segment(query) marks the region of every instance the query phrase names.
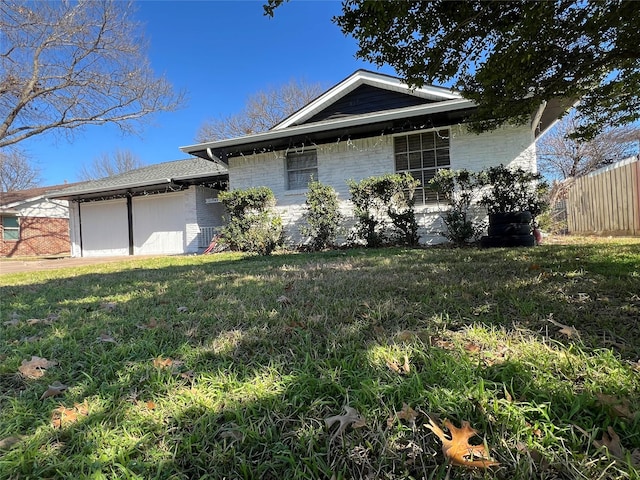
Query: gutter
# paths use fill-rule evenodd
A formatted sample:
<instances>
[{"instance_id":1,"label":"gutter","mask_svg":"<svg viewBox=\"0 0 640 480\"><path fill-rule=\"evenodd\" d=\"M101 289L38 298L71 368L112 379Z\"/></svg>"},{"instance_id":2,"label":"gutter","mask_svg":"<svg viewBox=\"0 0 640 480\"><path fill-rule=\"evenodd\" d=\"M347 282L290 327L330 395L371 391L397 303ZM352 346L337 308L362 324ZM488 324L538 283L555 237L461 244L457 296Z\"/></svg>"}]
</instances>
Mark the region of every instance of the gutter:
<instances>
[{"instance_id":1,"label":"gutter","mask_svg":"<svg viewBox=\"0 0 640 480\"><path fill-rule=\"evenodd\" d=\"M285 138L292 136L321 132L356 126L363 126L368 124L424 115L459 110L476 106L475 102L464 99L457 99L435 103L386 111L378 113L361 115L338 120L333 120L291 127L284 129L269 131L247 136L180 147L181 152L190 153L206 150L209 157L213 157L213 150L240 146L256 142L267 141Z\"/></svg>"}]
</instances>

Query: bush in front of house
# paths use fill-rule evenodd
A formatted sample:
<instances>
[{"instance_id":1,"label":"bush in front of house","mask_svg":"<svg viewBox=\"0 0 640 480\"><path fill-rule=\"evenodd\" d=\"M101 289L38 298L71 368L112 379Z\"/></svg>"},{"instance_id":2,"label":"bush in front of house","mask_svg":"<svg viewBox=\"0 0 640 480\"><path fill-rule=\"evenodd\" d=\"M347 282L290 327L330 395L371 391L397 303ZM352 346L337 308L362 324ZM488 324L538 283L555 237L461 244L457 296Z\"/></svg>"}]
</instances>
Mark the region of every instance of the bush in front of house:
<instances>
[{"instance_id":1,"label":"bush in front of house","mask_svg":"<svg viewBox=\"0 0 640 480\"><path fill-rule=\"evenodd\" d=\"M530 212L533 218L545 211L548 206L546 195L549 186L544 180L543 176L538 173L529 171L520 167L508 168L503 165L493 167L490 167L480 172L478 179L479 187L486 187L479 203L487 208L488 213Z\"/></svg>"},{"instance_id":2,"label":"bush in front of house","mask_svg":"<svg viewBox=\"0 0 640 480\"><path fill-rule=\"evenodd\" d=\"M485 227L484 223L475 221L471 207L479 195L479 174L464 169L460 170L440 169L430 182L430 186L436 190L441 198L448 202L449 209L441 215L447 231L442 233L448 240L458 246L463 246L476 240L481 234Z\"/></svg>"},{"instance_id":3,"label":"bush in front of house","mask_svg":"<svg viewBox=\"0 0 640 480\"><path fill-rule=\"evenodd\" d=\"M307 247L315 251L333 247L340 229L343 217L339 210L339 204L337 194L333 187L325 185L318 181L313 181L309 183L305 202L306 210L304 216L307 224L301 227L301 233L310 238Z\"/></svg>"},{"instance_id":4,"label":"bush in front of house","mask_svg":"<svg viewBox=\"0 0 640 480\"><path fill-rule=\"evenodd\" d=\"M363 242L369 247L377 247L385 245L399 245L416 246L419 241L417 221L415 217L414 202L414 193L420 182L408 174L388 174L382 176L365 178L359 182L347 181L349 188L357 222L351 236L354 241Z\"/></svg>"},{"instance_id":5,"label":"bush in front of house","mask_svg":"<svg viewBox=\"0 0 640 480\"><path fill-rule=\"evenodd\" d=\"M264 255L270 255L276 247L282 243L282 233L283 227L281 217L272 211L276 201L272 190L267 187L255 187L243 190L234 190L219 193L219 198L227 210L226 223L221 232L222 240L230 249Z\"/></svg>"}]
</instances>

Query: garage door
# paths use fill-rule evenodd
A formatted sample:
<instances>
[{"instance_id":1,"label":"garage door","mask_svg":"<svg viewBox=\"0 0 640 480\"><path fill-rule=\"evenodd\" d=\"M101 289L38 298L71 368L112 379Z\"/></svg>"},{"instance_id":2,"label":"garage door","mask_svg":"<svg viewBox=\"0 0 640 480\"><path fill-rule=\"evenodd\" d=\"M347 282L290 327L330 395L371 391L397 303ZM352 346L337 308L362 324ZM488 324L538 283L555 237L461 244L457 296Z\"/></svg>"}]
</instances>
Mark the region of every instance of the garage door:
<instances>
[{"instance_id":1,"label":"garage door","mask_svg":"<svg viewBox=\"0 0 640 480\"><path fill-rule=\"evenodd\" d=\"M127 207L125 199L118 199L95 202L80 203L82 242L82 255L87 257L98 256L129 255L129 251Z\"/></svg>"},{"instance_id":2,"label":"garage door","mask_svg":"<svg viewBox=\"0 0 640 480\"><path fill-rule=\"evenodd\" d=\"M183 192L166 195L155 195L133 198L133 221L134 255L147 254L177 254L184 253L184 231L185 227L184 198Z\"/></svg>"}]
</instances>

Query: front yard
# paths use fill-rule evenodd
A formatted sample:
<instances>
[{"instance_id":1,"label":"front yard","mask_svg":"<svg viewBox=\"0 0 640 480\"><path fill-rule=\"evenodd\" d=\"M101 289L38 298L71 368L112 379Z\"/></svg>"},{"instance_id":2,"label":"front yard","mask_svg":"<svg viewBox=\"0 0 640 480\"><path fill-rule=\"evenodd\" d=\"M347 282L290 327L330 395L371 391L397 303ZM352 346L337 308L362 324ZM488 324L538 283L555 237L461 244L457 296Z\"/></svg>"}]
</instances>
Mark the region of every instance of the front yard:
<instances>
[{"instance_id":1,"label":"front yard","mask_svg":"<svg viewBox=\"0 0 640 480\"><path fill-rule=\"evenodd\" d=\"M411 478L582 479L640 479L640 239L575 239L526 249L374 249L254 257L238 254L147 259L62 270L0 276L0 478L257 479L407 479ZM459 457L444 455L441 440L427 424L442 426L447 419L459 428L465 420L479 433L469 443L485 444L494 466L479 469L451 464Z\"/></svg>"}]
</instances>

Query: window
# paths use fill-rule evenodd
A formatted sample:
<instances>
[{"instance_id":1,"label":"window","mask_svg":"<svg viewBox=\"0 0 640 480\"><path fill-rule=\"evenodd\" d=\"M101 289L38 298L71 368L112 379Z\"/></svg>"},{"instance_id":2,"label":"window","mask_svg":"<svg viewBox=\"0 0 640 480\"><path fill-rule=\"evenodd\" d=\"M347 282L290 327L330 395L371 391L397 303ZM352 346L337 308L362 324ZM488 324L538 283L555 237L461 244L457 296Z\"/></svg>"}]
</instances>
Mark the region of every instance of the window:
<instances>
[{"instance_id":1,"label":"window","mask_svg":"<svg viewBox=\"0 0 640 480\"><path fill-rule=\"evenodd\" d=\"M9 217L2 217L3 236L3 240L13 241L17 241L20 237L19 222L17 217L7 216Z\"/></svg>"},{"instance_id":2,"label":"window","mask_svg":"<svg viewBox=\"0 0 640 480\"><path fill-rule=\"evenodd\" d=\"M304 153L292 153L288 154L286 159L287 175L287 190L306 189L312 178L318 180L317 155L315 149Z\"/></svg>"},{"instance_id":3,"label":"window","mask_svg":"<svg viewBox=\"0 0 640 480\"><path fill-rule=\"evenodd\" d=\"M395 169L397 173L407 172L420 181L420 185L415 192L415 203L419 205L434 203L437 199L436 192L428 187L428 183L438 170L450 167L449 146L449 129L425 132L403 136L394 137Z\"/></svg>"}]
</instances>

